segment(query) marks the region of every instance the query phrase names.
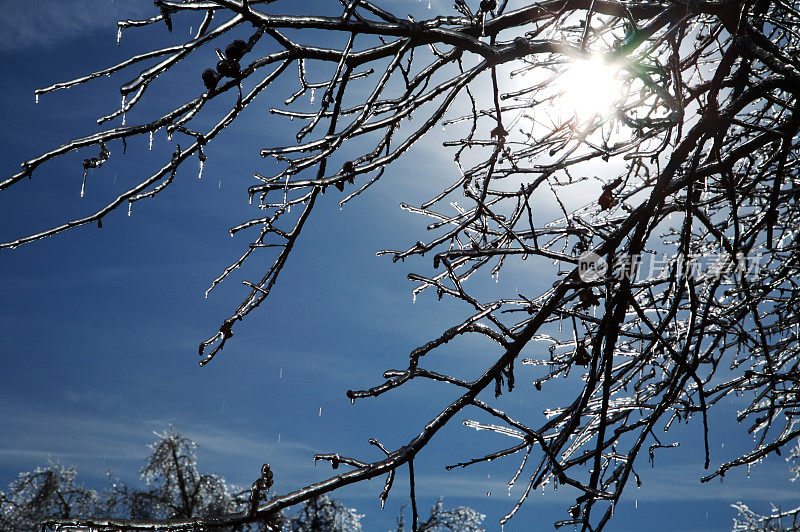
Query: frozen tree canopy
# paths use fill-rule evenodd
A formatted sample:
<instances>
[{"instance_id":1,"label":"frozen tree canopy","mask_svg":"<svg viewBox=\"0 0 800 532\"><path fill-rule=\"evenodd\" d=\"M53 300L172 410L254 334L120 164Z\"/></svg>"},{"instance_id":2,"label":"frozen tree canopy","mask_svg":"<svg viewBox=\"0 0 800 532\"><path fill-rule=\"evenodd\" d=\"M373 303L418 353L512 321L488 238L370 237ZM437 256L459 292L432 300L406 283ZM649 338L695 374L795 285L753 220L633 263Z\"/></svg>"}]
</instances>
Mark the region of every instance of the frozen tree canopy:
<instances>
[{"instance_id":1,"label":"frozen tree canopy","mask_svg":"<svg viewBox=\"0 0 800 532\"><path fill-rule=\"evenodd\" d=\"M128 486L109 474L110 487L101 491L88 489L76 481L77 469L52 462L31 472L21 473L16 481L12 482L8 494L0 490L0 524L3 530L38 531L42 523L53 523L76 516L108 515L117 519L106 520L107 526L124 526L156 519L163 520L183 519L188 521L218 518L247 507L253 500L266 501L266 485L259 482L247 490L230 485L220 475L199 473L196 462L197 443L170 428L157 436L140 474L144 487ZM280 530L295 532L361 532L363 515L326 495L308 499L293 516L280 512L248 522L216 529L233 532L274 532ZM458 531L483 532L483 515L468 507L445 509L441 497L431 509L430 516L420 524L418 530L432 532ZM403 532L403 514L398 517L398 532Z\"/></svg>"},{"instance_id":2,"label":"frozen tree canopy","mask_svg":"<svg viewBox=\"0 0 800 532\"><path fill-rule=\"evenodd\" d=\"M772 510L769 514L763 515L757 513L752 510L744 502L738 502L734 507L738 512L738 516L734 522L733 532L784 532L800 530L800 506L792 508L782 508L772 505ZM790 464L790 470L793 474L791 479L794 483L800 476L800 442L793 449L787 460Z\"/></svg>"},{"instance_id":3,"label":"frozen tree canopy","mask_svg":"<svg viewBox=\"0 0 800 532\"><path fill-rule=\"evenodd\" d=\"M439 432L463 413L466 427L494 433L507 441L470 459L455 456L451 468L504 459L518 466L509 483L526 486L501 522L509 521L534 490L554 483L574 490L577 497L558 524L599 531L608 523L625 488L639 480L636 469L676 443L668 430L677 422L692 423L704 439L705 482L791 446L798 436L799 347L800 185L797 136L800 129L800 5L794 0L542 0L457 0L439 12L417 3L346 0L309 5L305 2L242 0L155 0L151 19L119 21L121 35L152 24L185 37L179 45L143 51L116 65L38 90L37 97L110 75L120 80L121 108L97 120L102 129L24 161L19 172L0 181L2 194L13 194L21 182L37 179L52 161L76 155L76 190L103 173L103 166L135 148L127 143L164 130L178 147L153 172L85 216L10 237L0 247L10 249L108 218L168 189L184 170L193 176L202 171L209 145L261 96L270 97L280 87L293 87L271 111L270 129L280 118L286 142L260 151L266 160L242 195L255 212L229 232L250 235L241 255L210 284L212 290L256 254L269 258L269 266L247 286L243 300L199 346L202 365L223 354L238 324L267 299L296 244L323 202L354 203L421 140L441 137L454 162L449 180L426 201L401 207L428 219L427 234L410 234L405 249L378 251L396 261L424 257L424 271L408 273L416 294L428 293L461 303L467 317L427 338L379 382L346 392L351 401L375 398L421 378L459 393L396 449L371 440L381 458L369 460L332 453L316 455L334 468L330 479L232 511L217 477L192 477L205 502L229 513L189 521L185 499L168 502L171 518L154 505L136 529L183 530L190 526L245 525L309 500L327 506L326 494L346 485L382 477L381 502L390 495L396 474L409 470L412 530L424 529L415 501L414 459ZM730 460L712 465L708 423L723 400L737 404L739 427L756 438ZM482 338L487 362L478 374L437 371L437 348L464 336ZM487 289L485 281L509 267L557 264L545 291ZM549 403L543 421L531 406L502 411L492 400L521 386L540 391ZM159 94L182 94L182 104L148 120L133 120L137 104ZM161 80L200 53L208 64L174 86ZM118 531L125 521L64 519L60 525ZM155 470L149 476L174 494L175 479L169 471ZM551 391L576 388L567 401ZM426 178L424 165L406 186ZM182 467L193 468L188 450Z\"/></svg>"},{"instance_id":4,"label":"frozen tree canopy","mask_svg":"<svg viewBox=\"0 0 800 532\"><path fill-rule=\"evenodd\" d=\"M140 475L144 483L143 487L129 486L110 476L110 487L101 491L88 489L76 481L77 471L54 462L30 472L21 473L7 493L0 491L0 524L3 530L38 531L42 522L75 517L103 516L135 522L157 519L200 519L217 517L235 512L248 504L253 492L227 485L223 477L212 474L200 474L196 466L195 442L170 429L158 435ZM246 527L250 531L266 531L278 529L283 516L277 514Z\"/></svg>"}]
</instances>

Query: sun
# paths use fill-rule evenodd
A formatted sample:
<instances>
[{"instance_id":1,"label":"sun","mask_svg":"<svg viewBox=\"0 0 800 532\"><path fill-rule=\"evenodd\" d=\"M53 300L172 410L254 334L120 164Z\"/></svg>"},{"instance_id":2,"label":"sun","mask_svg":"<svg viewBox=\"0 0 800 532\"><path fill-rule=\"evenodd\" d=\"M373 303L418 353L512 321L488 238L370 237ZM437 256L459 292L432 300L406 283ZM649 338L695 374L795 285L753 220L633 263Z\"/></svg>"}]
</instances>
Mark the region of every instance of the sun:
<instances>
[{"instance_id":1,"label":"sun","mask_svg":"<svg viewBox=\"0 0 800 532\"><path fill-rule=\"evenodd\" d=\"M580 120L587 120L596 116L607 116L612 112L615 104L623 98L623 85L619 75L619 68L607 62L600 56L592 56L587 58L576 59L568 64L558 83L561 91L561 95L556 104L566 112L574 115Z\"/></svg>"}]
</instances>

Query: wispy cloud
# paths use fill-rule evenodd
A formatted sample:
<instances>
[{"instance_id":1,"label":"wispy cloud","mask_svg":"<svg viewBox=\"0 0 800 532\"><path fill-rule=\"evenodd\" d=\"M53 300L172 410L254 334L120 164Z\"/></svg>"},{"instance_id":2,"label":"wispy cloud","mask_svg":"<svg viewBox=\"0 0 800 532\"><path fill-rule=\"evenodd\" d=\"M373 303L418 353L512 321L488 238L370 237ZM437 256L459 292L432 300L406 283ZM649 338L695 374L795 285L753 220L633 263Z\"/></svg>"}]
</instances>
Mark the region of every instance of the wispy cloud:
<instances>
[{"instance_id":1,"label":"wispy cloud","mask_svg":"<svg viewBox=\"0 0 800 532\"><path fill-rule=\"evenodd\" d=\"M133 480L148 452L146 445L156 440L155 432L159 433L170 426L169 419L146 419L133 417L110 420L100 415L45 412L21 406L15 408L5 405L0 407L0 426L4 426L4 435L0 441L0 467L7 469L29 469L52 460L71 466L76 466L83 481L102 478L105 471L110 470L128 480ZM317 450L303 443L269 438L269 442L252 434L231 431L194 423L183 423L174 427L199 443L199 468L203 471L219 473L236 484L249 483L248 478L257 476L262 461L270 461L284 486L298 487L317 478L309 478L329 471L314 471L312 457ZM12 478L0 479L0 489Z\"/></svg>"},{"instance_id":2,"label":"wispy cloud","mask_svg":"<svg viewBox=\"0 0 800 532\"><path fill-rule=\"evenodd\" d=\"M79 36L105 28L110 32L115 32L116 22L119 18L141 17L152 15L154 10L151 2L140 1L88 0L38 0L34 3L27 0L0 0L0 7L4 15L0 18L0 54L35 48L45 48ZM25 9L15 9L15 6L25 4Z\"/></svg>"},{"instance_id":3,"label":"wispy cloud","mask_svg":"<svg viewBox=\"0 0 800 532\"><path fill-rule=\"evenodd\" d=\"M658 465L653 469L646 472L643 486L640 490L633 486L626 490L622 498L656 502L671 501L684 501L697 500L731 502L735 500L758 501L773 501L777 503L788 500L796 500L796 491L789 480L790 475L786 465L774 461L752 468L752 479L745 468L731 471L725 476L724 483L717 481L702 484L698 478L708 473L696 464Z\"/></svg>"}]
</instances>

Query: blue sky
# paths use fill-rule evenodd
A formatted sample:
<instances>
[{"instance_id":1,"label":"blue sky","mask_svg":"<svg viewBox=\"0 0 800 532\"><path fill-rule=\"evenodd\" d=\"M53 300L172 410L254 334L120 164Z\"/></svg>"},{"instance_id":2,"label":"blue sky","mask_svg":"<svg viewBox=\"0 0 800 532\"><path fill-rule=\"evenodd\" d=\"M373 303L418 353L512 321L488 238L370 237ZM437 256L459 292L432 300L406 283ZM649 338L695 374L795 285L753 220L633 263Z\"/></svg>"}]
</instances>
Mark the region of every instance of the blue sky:
<instances>
[{"instance_id":1,"label":"blue sky","mask_svg":"<svg viewBox=\"0 0 800 532\"><path fill-rule=\"evenodd\" d=\"M242 273L203 298L208 283L247 246L246 235L231 239L226 230L254 214L243 191L264 164L257 150L293 138L294 124L268 114L269 97L210 146L202 181L190 163L179 173L173 186L154 200L135 204L131 218L120 212L105 218L103 229L83 228L0 255L0 485L50 459L77 466L85 483L101 488L107 470L133 482L153 433L171 424L200 443L200 466L240 484L250 484L264 461L272 463L280 493L331 475L330 468L312 463L314 452L338 452L364 459L378 458L366 440L374 436L392 448L404 443L453 396L449 390L422 383L351 407L343 392L379 383L384 369L402 366L409 351L464 316L465 309L425 296L413 303L406 273L430 268L428 263L393 264L375 250L404 247L418 240L426 222L398 209L399 201L418 202L457 171L437 142L423 142L388 172L381 183L340 211L335 190L316 211L270 299L239 326L225 350L206 369L197 367L197 343L211 333L246 293L239 280L259 278L268 257L255 256ZM97 131L94 118L118 108L121 78L101 79L92 84L34 98L34 89L81 75L169 38L163 27L125 32L117 48L115 20L154 13L148 1L71 0L3 1L0 28L0 114L3 120L0 148L3 175L13 174L21 161L77 135ZM657 455L655 470L641 462L642 488L629 487L609 530L729 530L734 513L728 505L740 499L764 510L770 501L787 506L798 498L782 459L773 457L756 469L727 474L724 484L701 485L702 457L698 426L690 425L667 437L683 441L680 448ZM127 156L115 145L108 166L88 174L87 197L80 199L81 156L44 167L34 178L0 194L0 239L5 240L88 211L144 174L175 148L162 131L149 152L145 140L129 143ZM468 504L487 514L487 529L498 529L497 520L513 506L522 486L507 495L505 484L518 464L514 461L447 473L442 466L506 443L455 424L440 434L416 461L421 508L444 494L446 506ZM365 513L366 530L388 530L407 495L404 470L384 511L377 508L382 479L349 488L335 495ZM177 99L201 92L199 72L215 59L211 51L190 61L176 83L164 80L129 120L145 120ZM575 496L563 490L534 495L505 530L550 529ZM735 405L726 406L712 422L712 467L748 441L733 421ZM463 340L437 354L437 363L477 373L496 352L484 344ZM522 405L539 415L547 406L519 371L519 390L503 398L504 405ZM498 285L533 292L548 276L512 268ZM291 76L279 88L293 87ZM488 277L477 281L498 287Z\"/></svg>"}]
</instances>

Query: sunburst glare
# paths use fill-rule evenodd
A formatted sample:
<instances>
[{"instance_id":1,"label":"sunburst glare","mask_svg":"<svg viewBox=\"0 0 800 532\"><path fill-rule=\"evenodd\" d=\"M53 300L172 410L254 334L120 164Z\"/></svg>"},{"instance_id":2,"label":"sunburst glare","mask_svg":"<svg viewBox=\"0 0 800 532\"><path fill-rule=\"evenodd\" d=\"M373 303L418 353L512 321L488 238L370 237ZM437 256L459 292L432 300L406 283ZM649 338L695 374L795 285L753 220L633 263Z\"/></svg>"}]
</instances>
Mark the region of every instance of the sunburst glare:
<instances>
[{"instance_id":1,"label":"sunburst glare","mask_svg":"<svg viewBox=\"0 0 800 532\"><path fill-rule=\"evenodd\" d=\"M606 116L613 110L615 104L621 100L623 95L623 86L622 81L619 77L619 68L606 62L601 56L592 56L588 58L575 59L567 66L559 81L562 92L561 97L555 103L564 111L570 114L574 113L579 120L586 120L597 115Z\"/></svg>"}]
</instances>

